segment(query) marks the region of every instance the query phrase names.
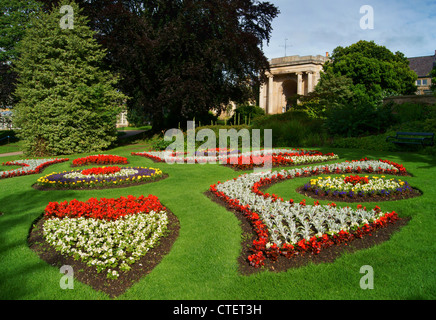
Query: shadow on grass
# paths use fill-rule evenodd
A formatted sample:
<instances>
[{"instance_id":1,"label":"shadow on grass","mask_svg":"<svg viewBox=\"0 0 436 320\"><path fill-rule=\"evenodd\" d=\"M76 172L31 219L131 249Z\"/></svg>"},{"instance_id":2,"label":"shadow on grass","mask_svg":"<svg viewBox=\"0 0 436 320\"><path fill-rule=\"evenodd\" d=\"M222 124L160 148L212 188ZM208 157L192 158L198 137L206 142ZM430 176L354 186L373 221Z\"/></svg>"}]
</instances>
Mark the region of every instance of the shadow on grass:
<instances>
[{"instance_id":1,"label":"shadow on grass","mask_svg":"<svg viewBox=\"0 0 436 320\"><path fill-rule=\"evenodd\" d=\"M0 273L0 297L3 299L21 299L25 296L29 295L29 290L37 290L39 280L26 284L39 269L46 267L46 263L38 259L36 263L29 263L29 260L33 261L30 255L34 255L28 246L27 238L33 224L38 218L42 216L45 206L37 205L47 203L50 201L58 201L72 197L73 192L65 192L60 195L43 193L35 190L30 190L26 190L12 194L5 197L0 196L1 210L3 213L0 217L0 255L2 258L0 265L3 266ZM16 257L22 257L22 259Z\"/></svg>"}]
</instances>

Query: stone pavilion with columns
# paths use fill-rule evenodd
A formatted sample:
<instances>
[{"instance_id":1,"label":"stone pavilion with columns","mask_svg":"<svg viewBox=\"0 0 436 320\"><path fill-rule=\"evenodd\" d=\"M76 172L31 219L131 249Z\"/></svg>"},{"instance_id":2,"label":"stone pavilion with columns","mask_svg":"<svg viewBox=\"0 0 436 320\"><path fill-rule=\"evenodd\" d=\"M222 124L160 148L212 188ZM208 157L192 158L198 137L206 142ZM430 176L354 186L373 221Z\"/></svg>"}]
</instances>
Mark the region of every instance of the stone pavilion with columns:
<instances>
[{"instance_id":1,"label":"stone pavilion with columns","mask_svg":"<svg viewBox=\"0 0 436 320\"><path fill-rule=\"evenodd\" d=\"M267 73L268 81L262 85L260 89L259 106L264 109L266 114L275 114L285 112L288 108L288 98L297 95L306 95L313 90L319 80L323 65L329 59L327 53L326 56L319 55L315 56L289 56L270 60L270 72Z\"/></svg>"}]
</instances>

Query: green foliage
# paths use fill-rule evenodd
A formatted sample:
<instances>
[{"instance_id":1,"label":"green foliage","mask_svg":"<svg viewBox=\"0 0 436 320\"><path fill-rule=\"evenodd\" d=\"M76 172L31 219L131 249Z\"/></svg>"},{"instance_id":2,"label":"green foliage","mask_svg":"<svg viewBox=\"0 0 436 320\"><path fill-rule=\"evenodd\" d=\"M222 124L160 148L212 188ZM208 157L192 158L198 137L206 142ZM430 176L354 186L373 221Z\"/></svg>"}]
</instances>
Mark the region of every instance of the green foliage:
<instances>
[{"instance_id":1,"label":"green foliage","mask_svg":"<svg viewBox=\"0 0 436 320\"><path fill-rule=\"evenodd\" d=\"M205 129L212 130L215 136L215 140L213 141L214 147L219 148L220 144L220 130L229 130L233 129L237 132L243 129L249 129L249 126L245 125L209 125L207 126L196 127L195 130L196 138L199 131ZM165 141L163 134L155 134L150 140L149 142L151 145L152 150L164 150L175 141L174 137L172 141ZM195 141L195 148L198 148L207 142L209 142L207 138L203 141ZM183 131L184 140L183 141L184 146L184 150L187 151L187 131ZM242 146L242 139L238 139L238 147ZM228 137L227 142L227 146L230 147L230 140Z\"/></svg>"},{"instance_id":2,"label":"green foliage","mask_svg":"<svg viewBox=\"0 0 436 320\"><path fill-rule=\"evenodd\" d=\"M396 124L401 124L409 122L420 121L424 121L432 118L436 118L436 106L432 105L413 103L403 103L401 104L392 104L391 106L393 114L394 122Z\"/></svg>"},{"instance_id":3,"label":"green foliage","mask_svg":"<svg viewBox=\"0 0 436 320\"><path fill-rule=\"evenodd\" d=\"M311 117L316 118L324 118L329 110L340 108L351 103L353 100L354 96L352 79L348 78L347 76L343 76L339 74L334 74L332 69L328 69L325 73L321 73L321 78L314 91L300 98L300 102L296 107L297 110L306 110Z\"/></svg>"},{"instance_id":4,"label":"green foliage","mask_svg":"<svg viewBox=\"0 0 436 320\"><path fill-rule=\"evenodd\" d=\"M265 111L261 108L257 106L246 105L242 105L238 107L237 107L235 111L235 114L233 119L239 119L239 124L250 124L252 120L261 116L265 115Z\"/></svg>"},{"instance_id":5,"label":"green foliage","mask_svg":"<svg viewBox=\"0 0 436 320\"><path fill-rule=\"evenodd\" d=\"M73 29L61 28L59 23L64 14L59 13L59 7L48 13L44 13L32 20L33 27L28 29L24 39L20 42L18 50L21 57L17 63L16 70L19 76L16 93L19 101L15 108L15 125L21 128L19 135L22 140L26 153L39 156L99 151L109 147L116 138L116 117L120 110L120 106L126 97L114 89L118 79L101 68L106 54L93 37L95 33L87 27L87 21L75 3L61 2L70 5L74 8Z\"/></svg>"},{"instance_id":6,"label":"green foliage","mask_svg":"<svg viewBox=\"0 0 436 320\"><path fill-rule=\"evenodd\" d=\"M174 127L179 122L206 114L210 110L215 109L220 112L230 101L241 102L254 97L251 84L260 84L260 78L265 78L264 72L268 67L268 61L261 49L262 43L269 40L272 29L272 21L279 13L279 9L268 1L224 1L220 0L200 1L178 1L170 0L148 1L117 1L81 0L79 5L87 10L92 28L98 31L97 37L108 50L108 60L112 69L121 75L120 89L131 98L127 103L128 112L136 111L134 115L135 123L140 124L137 119L149 117L155 130ZM169 117L178 117L177 121L170 121Z\"/></svg>"},{"instance_id":7,"label":"green foliage","mask_svg":"<svg viewBox=\"0 0 436 320\"><path fill-rule=\"evenodd\" d=\"M36 1L30 0L0 0L0 59L0 107L5 106L10 107L16 103L13 94L15 89L16 73L12 71L12 66L19 56L16 45L23 37L27 28L31 26L30 19L38 13L40 9L40 4Z\"/></svg>"},{"instance_id":8,"label":"green foliage","mask_svg":"<svg viewBox=\"0 0 436 320\"><path fill-rule=\"evenodd\" d=\"M374 105L384 97L388 95L396 94L398 95L413 94L416 90L415 82L417 78L416 73L410 69L408 59L400 52L393 53L384 46L380 46L371 41L360 41L356 43L344 48L340 46L334 49L331 60L324 65L324 69L327 73L330 68L334 74L344 75L352 79L354 85L361 85L358 91L365 94L370 103Z\"/></svg>"},{"instance_id":9,"label":"green foliage","mask_svg":"<svg viewBox=\"0 0 436 320\"><path fill-rule=\"evenodd\" d=\"M332 60L325 63L324 72L312 95L306 99L311 103L307 109L317 117L326 116L326 128L330 134L346 137L353 137L384 132L394 120L391 111L388 107L382 105L382 98L394 94L413 94L416 90L415 81L417 76L409 67L407 58L400 52L394 54L385 47L377 45L372 41L360 41L346 48L338 47L333 51Z\"/></svg>"},{"instance_id":10,"label":"green foliage","mask_svg":"<svg viewBox=\"0 0 436 320\"><path fill-rule=\"evenodd\" d=\"M39 12L40 8L38 1L28 0L0 0L0 10L2 13L0 16L0 49L0 62L2 63L16 61L19 55L16 46L18 42L22 39L26 32L26 28L31 25L30 20L33 17Z\"/></svg>"},{"instance_id":11,"label":"green foliage","mask_svg":"<svg viewBox=\"0 0 436 320\"><path fill-rule=\"evenodd\" d=\"M386 141L387 136L394 136L396 132L391 130L383 134L377 135L373 135L362 137L335 137L330 144L331 147L344 148L349 148L363 150L388 151L398 151L397 146L393 144Z\"/></svg>"},{"instance_id":12,"label":"green foliage","mask_svg":"<svg viewBox=\"0 0 436 320\"><path fill-rule=\"evenodd\" d=\"M260 129L262 133L266 129L272 129L272 133L273 147L311 147L320 146L324 144L328 137L323 129L323 120L317 119L312 119L307 112L299 110L295 111L292 110L285 113L260 117L254 120L251 129ZM261 134L261 145L264 145L263 134Z\"/></svg>"},{"instance_id":13,"label":"green foliage","mask_svg":"<svg viewBox=\"0 0 436 320\"><path fill-rule=\"evenodd\" d=\"M386 106L381 106L375 107L368 103L361 103L363 104L346 105L330 109L327 114L327 118L325 124L327 131L331 134L346 137L355 137L365 135L382 133L386 131L392 123L392 114L390 108Z\"/></svg>"}]
</instances>

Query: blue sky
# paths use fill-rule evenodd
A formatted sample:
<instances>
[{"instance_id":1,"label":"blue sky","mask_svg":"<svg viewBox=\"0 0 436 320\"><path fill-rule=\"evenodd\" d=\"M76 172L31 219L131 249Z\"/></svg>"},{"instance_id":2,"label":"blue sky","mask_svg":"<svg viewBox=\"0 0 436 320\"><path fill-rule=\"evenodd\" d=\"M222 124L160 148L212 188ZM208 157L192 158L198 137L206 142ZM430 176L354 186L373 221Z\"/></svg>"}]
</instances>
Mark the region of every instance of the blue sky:
<instances>
[{"instance_id":1,"label":"blue sky","mask_svg":"<svg viewBox=\"0 0 436 320\"><path fill-rule=\"evenodd\" d=\"M324 55L338 46L348 46L360 40L374 40L377 44L385 46L393 52L400 51L408 57L435 55L436 46L436 0L310 0L268 0L277 6L281 12L273 22L273 30L269 44L264 44L263 51L268 59L285 56L285 38L287 43L286 55ZM364 13L360 13L360 8L365 5L373 7L374 17L374 29L363 29L359 26Z\"/></svg>"}]
</instances>

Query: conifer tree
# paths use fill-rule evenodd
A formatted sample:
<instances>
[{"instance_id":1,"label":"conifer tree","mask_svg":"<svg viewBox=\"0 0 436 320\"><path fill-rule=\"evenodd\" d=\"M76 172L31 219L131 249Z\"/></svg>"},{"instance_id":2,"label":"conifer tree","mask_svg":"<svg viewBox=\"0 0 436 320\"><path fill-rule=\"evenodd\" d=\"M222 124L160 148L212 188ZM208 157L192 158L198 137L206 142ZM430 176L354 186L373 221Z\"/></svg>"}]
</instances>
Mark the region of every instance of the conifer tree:
<instances>
[{"instance_id":1,"label":"conifer tree","mask_svg":"<svg viewBox=\"0 0 436 320\"><path fill-rule=\"evenodd\" d=\"M20 58L15 67L19 78L17 84L16 95L19 100L15 108L14 120L15 126L20 128L19 135L24 143L25 152L30 155L41 156L100 151L110 146L116 140L116 117L126 97L115 88L118 79L108 71L103 69L103 60L106 54L94 38L94 32L87 25L87 20L75 3L63 1L60 6L47 13L42 13L33 19L31 28L27 30L25 36L18 46Z\"/></svg>"}]
</instances>

